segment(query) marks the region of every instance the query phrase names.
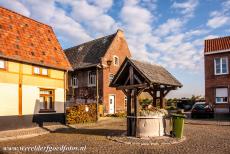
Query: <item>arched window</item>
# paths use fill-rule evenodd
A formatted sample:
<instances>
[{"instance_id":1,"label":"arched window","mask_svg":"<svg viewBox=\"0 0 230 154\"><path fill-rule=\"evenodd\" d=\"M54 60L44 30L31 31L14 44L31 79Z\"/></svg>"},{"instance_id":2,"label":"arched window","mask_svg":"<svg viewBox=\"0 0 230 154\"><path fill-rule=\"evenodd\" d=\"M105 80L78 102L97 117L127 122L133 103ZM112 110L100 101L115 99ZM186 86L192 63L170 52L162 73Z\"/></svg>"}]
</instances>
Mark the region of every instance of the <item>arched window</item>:
<instances>
[{"instance_id":1,"label":"arched window","mask_svg":"<svg viewBox=\"0 0 230 154\"><path fill-rule=\"evenodd\" d=\"M114 56L114 64L115 66L119 66L119 60L118 56Z\"/></svg>"}]
</instances>

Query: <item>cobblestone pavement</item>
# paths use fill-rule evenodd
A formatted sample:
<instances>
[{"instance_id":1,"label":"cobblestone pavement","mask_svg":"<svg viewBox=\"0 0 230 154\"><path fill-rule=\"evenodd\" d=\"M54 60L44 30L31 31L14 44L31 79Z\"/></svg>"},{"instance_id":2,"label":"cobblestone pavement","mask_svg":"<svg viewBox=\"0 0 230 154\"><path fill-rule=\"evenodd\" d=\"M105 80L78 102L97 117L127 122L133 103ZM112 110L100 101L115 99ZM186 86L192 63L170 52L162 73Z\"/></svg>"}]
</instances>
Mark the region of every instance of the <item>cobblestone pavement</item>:
<instances>
[{"instance_id":1,"label":"cobblestone pavement","mask_svg":"<svg viewBox=\"0 0 230 154\"><path fill-rule=\"evenodd\" d=\"M45 146L49 145L54 147L63 146L86 147L86 149L82 151L74 151L71 153L106 153L104 154L113 153L120 154L124 153L126 154L133 153L131 154L140 153L168 153L172 154L176 153L187 154L192 154L196 153L203 154L229 154L230 148L230 126L208 125L197 125L185 124L184 134L186 137L185 141L177 144L167 145L130 145L119 143L109 140L106 136L113 134L120 134L124 132L126 128L126 120L118 118L113 118L101 121L96 124L79 125L75 125L70 127L63 127L57 128L51 133L47 134L26 139L19 139L8 141L4 141L0 142L0 153L12 153L12 151L3 151L3 147L18 147L22 146L26 147L31 146ZM19 151L15 151L15 153L24 153Z\"/></svg>"}]
</instances>

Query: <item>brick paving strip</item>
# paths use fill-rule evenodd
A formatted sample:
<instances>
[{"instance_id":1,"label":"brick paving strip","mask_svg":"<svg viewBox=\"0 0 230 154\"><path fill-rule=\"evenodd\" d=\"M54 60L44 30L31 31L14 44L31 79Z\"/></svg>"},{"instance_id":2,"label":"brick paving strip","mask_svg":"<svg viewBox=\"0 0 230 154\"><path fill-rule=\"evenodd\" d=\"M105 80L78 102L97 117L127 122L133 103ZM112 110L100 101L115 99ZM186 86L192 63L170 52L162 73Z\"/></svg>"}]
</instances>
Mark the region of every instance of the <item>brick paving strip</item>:
<instances>
[{"instance_id":1,"label":"brick paving strip","mask_svg":"<svg viewBox=\"0 0 230 154\"><path fill-rule=\"evenodd\" d=\"M158 137L146 137L142 138L130 137L126 136L126 133L122 133L124 134L118 135L107 136L107 139L120 143L127 144L144 145L168 145L177 144L182 142L186 140L186 138L184 135L181 139L179 138L174 138L169 136L169 135Z\"/></svg>"}]
</instances>

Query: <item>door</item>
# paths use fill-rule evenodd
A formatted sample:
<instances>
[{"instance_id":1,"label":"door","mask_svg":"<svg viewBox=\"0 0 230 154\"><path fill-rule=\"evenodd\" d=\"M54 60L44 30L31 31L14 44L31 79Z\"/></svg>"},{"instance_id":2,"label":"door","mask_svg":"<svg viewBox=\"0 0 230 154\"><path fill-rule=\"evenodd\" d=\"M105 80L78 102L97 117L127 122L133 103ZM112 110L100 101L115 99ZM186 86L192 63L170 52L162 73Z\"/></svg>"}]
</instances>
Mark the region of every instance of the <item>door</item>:
<instances>
[{"instance_id":1,"label":"door","mask_svg":"<svg viewBox=\"0 0 230 154\"><path fill-rule=\"evenodd\" d=\"M109 98L109 114L114 114L115 112L115 96L114 95L110 95Z\"/></svg>"}]
</instances>

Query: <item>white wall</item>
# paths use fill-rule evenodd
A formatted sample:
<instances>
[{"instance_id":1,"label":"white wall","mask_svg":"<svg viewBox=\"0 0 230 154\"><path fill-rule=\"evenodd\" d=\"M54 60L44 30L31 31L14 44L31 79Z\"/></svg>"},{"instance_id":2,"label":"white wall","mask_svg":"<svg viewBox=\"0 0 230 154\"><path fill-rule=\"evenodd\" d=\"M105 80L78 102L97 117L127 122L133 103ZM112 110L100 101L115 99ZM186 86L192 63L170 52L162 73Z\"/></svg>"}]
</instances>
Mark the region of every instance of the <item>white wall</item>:
<instances>
[{"instance_id":1,"label":"white wall","mask_svg":"<svg viewBox=\"0 0 230 154\"><path fill-rule=\"evenodd\" d=\"M4 83L0 83L0 116L1 116L18 115L18 84L12 84Z\"/></svg>"},{"instance_id":2,"label":"white wall","mask_svg":"<svg viewBox=\"0 0 230 154\"><path fill-rule=\"evenodd\" d=\"M39 87L33 86L22 86L22 94L23 98L22 105L22 114L25 115L31 114L35 114L39 113L40 107L39 96L40 98L40 91ZM56 113L64 113L64 89L60 88L56 88L55 91L55 109ZM49 87L41 87L44 88L53 89L55 88Z\"/></svg>"}]
</instances>

